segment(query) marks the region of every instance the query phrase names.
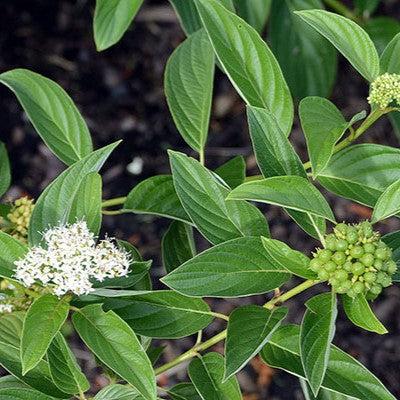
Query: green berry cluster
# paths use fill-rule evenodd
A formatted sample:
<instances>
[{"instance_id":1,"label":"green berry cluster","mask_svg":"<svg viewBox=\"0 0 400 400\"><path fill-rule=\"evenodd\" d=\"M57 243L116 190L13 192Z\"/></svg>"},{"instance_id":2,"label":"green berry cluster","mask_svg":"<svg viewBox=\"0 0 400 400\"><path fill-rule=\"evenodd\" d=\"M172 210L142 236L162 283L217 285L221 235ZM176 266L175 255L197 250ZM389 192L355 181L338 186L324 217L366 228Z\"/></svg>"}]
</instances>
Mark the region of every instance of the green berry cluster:
<instances>
[{"instance_id":1,"label":"green berry cluster","mask_svg":"<svg viewBox=\"0 0 400 400\"><path fill-rule=\"evenodd\" d=\"M356 225L341 223L335 226L333 233L326 236L323 250L318 248L310 264L310 269L318 274L319 279L327 281L337 293L346 294L353 298L360 294L364 294L368 300L373 300L381 293L382 289L392 284L392 275L397 271L397 264L391 259L392 251L380 238L379 233L374 232L370 222L365 221Z\"/></svg>"},{"instance_id":2,"label":"green berry cluster","mask_svg":"<svg viewBox=\"0 0 400 400\"><path fill-rule=\"evenodd\" d=\"M368 102L372 105L377 105L380 109L384 109L387 107L393 102L397 103L397 105L400 105L400 75L394 74L385 73L385 74L378 76L375 80L371 85L370 94L368 98Z\"/></svg>"}]
</instances>

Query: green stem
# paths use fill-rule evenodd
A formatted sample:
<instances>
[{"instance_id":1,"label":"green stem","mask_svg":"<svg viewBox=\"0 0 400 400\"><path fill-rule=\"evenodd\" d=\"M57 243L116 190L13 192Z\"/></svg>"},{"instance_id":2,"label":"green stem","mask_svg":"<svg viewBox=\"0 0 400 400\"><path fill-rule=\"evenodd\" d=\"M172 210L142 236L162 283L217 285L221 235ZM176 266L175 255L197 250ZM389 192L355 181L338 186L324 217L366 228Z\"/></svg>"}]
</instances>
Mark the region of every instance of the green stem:
<instances>
[{"instance_id":1,"label":"green stem","mask_svg":"<svg viewBox=\"0 0 400 400\"><path fill-rule=\"evenodd\" d=\"M338 0L324 0L325 4L329 6L331 9L344 16L355 21L358 21L358 19L354 12L353 12L346 6Z\"/></svg>"},{"instance_id":2,"label":"green stem","mask_svg":"<svg viewBox=\"0 0 400 400\"><path fill-rule=\"evenodd\" d=\"M200 148L199 155L199 162L202 163L200 164L204 166L205 164L205 155L204 148L202 148L201 150Z\"/></svg>"},{"instance_id":3,"label":"green stem","mask_svg":"<svg viewBox=\"0 0 400 400\"><path fill-rule=\"evenodd\" d=\"M116 197L118 198L114 198L106 200L102 202L102 208L105 208L113 206L120 205L124 204L127 198L128 197Z\"/></svg>"},{"instance_id":4,"label":"green stem","mask_svg":"<svg viewBox=\"0 0 400 400\"><path fill-rule=\"evenodd\" d=\"M200 344L196 345L190 349L173 360L156 369L155 372L157 376L172 368L180 364L185 361L189 360L198 355L199 352L206 350L211 347L218 343L226 338L227 334L227 330L225 329L219 333L208 340ZM321 281L307 280L302 283L294 288L283 294L272 299L263 306L268 309L272 309L275 305L280 304L302 292L307 289L315 285Z\"/></svg>"}]
</instances>

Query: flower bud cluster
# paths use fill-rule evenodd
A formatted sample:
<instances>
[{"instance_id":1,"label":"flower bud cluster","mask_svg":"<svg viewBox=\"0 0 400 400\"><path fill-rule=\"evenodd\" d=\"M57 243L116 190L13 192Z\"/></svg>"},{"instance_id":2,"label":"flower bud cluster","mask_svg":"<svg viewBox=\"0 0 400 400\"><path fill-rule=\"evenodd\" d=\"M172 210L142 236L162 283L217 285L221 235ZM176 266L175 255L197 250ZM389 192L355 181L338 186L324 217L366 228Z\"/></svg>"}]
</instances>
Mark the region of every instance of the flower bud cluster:
<instances>
[{"instance_id":1,"label":"flower bud cluster","mask_svg":"<svg viewBox=\"0 0 400 400\"><path fill-rule=\"evenodd\" d=\"M336 225L333 233L326 236L324 249L318 249L310 263L310 269L318 274L319 279L329 282L337 293L346 294L353 298L362 293L370 300L374 299L381 293L382 289L392 284L392 275L397 271L397 264L391 259L392 251L380 238L379 233L373 231L371 223L365 221L356 225L350 225L342 223Z\"/></svg>"},{"instance_id":2,"label":"flower bud cluster","mask_svg":"<svg viewBox=\"0 0 400 400\"><path fill-rule=\"evenodd\" d=\"M368 102L372 105L377 105L380 109L384 109L389 106L392 102L396 102L400 106L400 75L386 73L376 78L374 82L372 82L370 90L370 94L368 98Z\"/></svg>"},{"instance_id":3,"label":"flower bud cluster","mask_svg":"<svg viewBox=\"0 0 400 400\"><path fill-rule=\"evenodd\" d=\"M54 294L60 296L69 293L81 295L90 293L93 289L92 281L102 281L107 278L112 278L126 276L129 271L130 259L127 252L117 247L112 239L107 238L97 244L94 236L89 230L85 222L81 221L70 225L55 227L44 232L43 237L46 247L31 247L24 258L15 262L16 267L15 278L25 286L30 287L37 282L45 286L51 287Z\"/></svg>"}]
</instances>

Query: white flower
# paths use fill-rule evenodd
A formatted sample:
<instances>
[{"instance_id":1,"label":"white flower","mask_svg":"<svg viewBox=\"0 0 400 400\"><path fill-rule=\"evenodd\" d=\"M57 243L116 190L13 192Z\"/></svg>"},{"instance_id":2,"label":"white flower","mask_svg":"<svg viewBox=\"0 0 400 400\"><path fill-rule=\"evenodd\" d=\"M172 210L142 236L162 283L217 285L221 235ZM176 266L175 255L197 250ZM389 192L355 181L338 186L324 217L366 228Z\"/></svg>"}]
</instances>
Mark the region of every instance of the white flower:
<instances>
[{"instance_id":1,"label":"white flower","mask_svg":"<svg viewBox=\"0 0 400 400\"><path fill-rule=\"evenodd\" d=\"M37 247L31 248L24 258L15 262L16 268L15 278L28 287L32 285L37 281L45 286L52 285L54 295L61 296L68 293L81 295L90 293L93 289L92 280L102 281L107 278L126 276L129 271L130 259L127 252L117 247L112 239L107 238L96 245L96 238L89 230L85 221L80 221L73 224L57 227L47 230L43 236L47 248Z\"/></svg>"},{"instance_id":2,"label":"white flower","mask_svg":"<svg viewBox=\"0 0 400 400\"><path fill-rule=\"evenodd\" d=\"M14 307L13 306L12 304L0 304L0 314L5 314L10 313L12 312Z\"/></svg>"}]
</instances>

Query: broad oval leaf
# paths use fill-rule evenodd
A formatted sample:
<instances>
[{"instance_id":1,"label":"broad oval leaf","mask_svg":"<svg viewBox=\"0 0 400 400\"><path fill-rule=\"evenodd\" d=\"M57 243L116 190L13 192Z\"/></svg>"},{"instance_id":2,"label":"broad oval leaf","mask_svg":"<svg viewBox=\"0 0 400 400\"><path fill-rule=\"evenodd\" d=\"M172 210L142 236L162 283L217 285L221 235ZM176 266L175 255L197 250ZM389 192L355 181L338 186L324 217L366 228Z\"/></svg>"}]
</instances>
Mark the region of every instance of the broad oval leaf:
<instances>
[{"instance_id":1,"label":"broad oval leaf","mask_svg":"<svg viewBox=\"0 0 400 400\"><path fill-rule=\"evenodd\" d=\"M76 330L81 338L100 360L130 384L138 390L145 400L156 400L156 385L154 372L150 361L135 334L129 326L119 317L113 311L104 312L100 304L95 304L85 307L74 314L72 319Z\"/></svg>"},{"instance_id":2,"label":"broad oval leaf","mask_svg":"<svg viewBox=\"0 0 400 400\"><path fill-rule=\"evenodd\" d=\"M335 222L334 216L327 202L320 192L305 178L297 176L278 176L260 180L247 182L239 186L228 195L227 200L243 200L256 201L280 206L298 211L306 212L326 219Z\"/></svg>"},{"instance_id":3,"label":"broad oval leaf","mask_svg":"<svg viewBox=\"0 0 400 400\"><path fill-rule=\"evenodd\" d=\"M380 334L385 334L388 332L381 322L377 318L374 314L369 305L367 301L363 295L359 295L353 299L346 295L342 297L342 301L345 313L350 320L356 325L366 330Z\"/></svg>"},{"instance_id":4,"label":"broad oval leaf","mask_svg":"<svg viewBox=\"0 0 400 400\"><path fill-rule=\"evenodd\" d=\"M165 93L172 117L179 132L187 143L197 152L203 153L208 133L211 108L215 62L213 49L205 31L202 29L187 38L172 54L167 63L165 74Z\"/></svg>"},{"instance_id":5,"label":"broad oval leaf","mask_svg":"<svg viewBox=\"0 0 400 400\"><path fill-rule=\"evenodd\" d=\"M267 310L266 308L254 305L250 305L237 308L230 314L227 330L227 337L225 343L225 366L224 381L242 369L262 348L268 341L274 332L280 325L283 319L286 317L288 310L282 307L271 310Z\"/></svg>"},{"instance_id":6,"label":"broad oval leaf","mask_svg":"<svg viewBox=\"0 0 400 400\"><path fill-rule=\"evenodd\" d=\"M378 400L395 400L395 398L374 375L355 359L338 348L332 345L330 351L330 356L325 376L321 387L330 390L352 397L359 399ZM261 353L263 359L269 366L282 369L301 378L305 378L305 374L301 363L299 339L300 331L299 327L295 325L287 325L278 328L268 343L264 348Z\"/></svg>"},{"instance_id":7,"label":"broad oval leaf","mask_svg":"<svg viewBox=\"0 0 400 400\"><path fill-rule=\"evenodd\" d=\"M281 285L291 277L288 271L279 267L269 258L260 238L254 237L245 237L232 240L215 246L201 253L173 271L165 277L161 281L174 290L189 296L231 297L246 296L265 293Z\"/></svg>"},{"instance_id":8,"label":"broad oval leaf","mask_svg":"<svg viewBox=\"0 0 400 400\"><path fill-rule=\"evenodd\" d=\"M119 41L125 32L127 30L142 4L144 0L96 0L95 14L93 22L94 38L98 52L104 50L110 47Z\"/></svg>"},{"instance_id":9,"label":"broad oval leaf","mask_svg":"<svg viewBox=\"0 0 400 400\"><path fill-rule=\"evenodd\" d=\"M176 385L169 389L168 390L168 394L171 396L172 400L202 400L195 387L192 383L181 383Z\"/></svg>"},{"instance_id":10,"label":"broad oval leaf","mask_svg":"<svg viewBox=\"0 0 400 400\"><path fill-rule=\"evenodd\" d=\"M223 382L223 378L224 358L218 353L211 352L203 356L193 359L189 365L188 370L189 376L199 394L200 394L202 399L213 400L242 400L239 384L234 376Z\"/></svg>"},{"instance_id":11,"label":"broad oval leaf","mask_svg":"<svg viewBox=\"0 0 400 400\"><path fill-rule=\"evenodd\" d=\"M6 148L4 144L5 143L0 142L0 197L7 191L10 185L11 179L10 165L8 156Z\"/></svg>"},{"instance_id":12,"label":"broad oval leaf","mask_svg":"<svg viewBox=\"0 0 400 400\"><path fill-rule=\"evenodd\" d=\"M28 310L24 322L21 341L21 349L22 373L24 375L38 364L45 354L53 339L64 323L68 316L69 310L69 304L65 301L49 294L45 294L34 301Z\"/></svg>"},{"instance_id":13,"label":"broad oval leaf","mask_svg":"<svg viewBox=\"0 0 400 400\"><path fill-rule=\"evenodd\" d=\"M381 73L391 73L400 74L400 33L398 33L389 43L386 47L381 56L380 61Z\"/></svg>"},{"instance_id":14,"label":"broad oval leaf","mask_svg":"<svg viewBox=\"0 0 400 400\"><path fill-rule=\"evenodd\" d=\"M229 11L216 0L199 0L196 4L205 28L219 60L232 83L247 104L258 107L268 109L275 117L282 131L287 135L291 128L293 120L293 104L289 90L277 61L265 42L254 29L239 17Z\"/></svg>"},{"instance_id":15,"label":"broad oval leaf","mask_svg":"<svg viewBox=\"0 0 400 400\"><path fill-rule=\"evenodd\" d=\"M162 290L130 296L127 292L124 298L107 299L104 304L105 308L113 310L117 314L138 334L148 337L157 338L180 338L196 333L210 324L214 317L208 305L203 300L187 297L173 291Z\"/></svg>"},{"instance_id":16,"label":"broad oval leaf","mask_svg":"<svg viewBox=\"0 0 400 400\"><path fill-rule=\"evenodd\" d=\"M9 279L13 279L15 268L14 262L24 257L28 250L27 246L18 240L4 232L0 231L0 276Z\"/></svg>"},{"instance_id":17,"label":"broad oval leaf","mask_svg":"<svg viewBox=\"0 0 400 400\"><path fill-rule=\"evenodd\" d=\"M334 13L322 10L305 10L296 12L301 18L332 43L348 60L353 66L367 81L372 82L379 74L379 57L376 49L372 41L366 32L356 23L347 18Z\"/></svg>"},{"instance_id":18,"label":"broad oval leaf","mask_svg":"<svg viewBox=\"0 0 400 400\"><path fill-rule=\"evenodd\" d=\"M386 146L371 144L352 145L335 154L326 168L319 175L318 180L326 189L338 195L355 201L368 206L374 206L377 200L384 190L394 182L400 180L400 150L396 148Z\"/></svg>"},{"instance_id":19,"label":"broad oval leaf","mask_svg":"<svg viewBox=\"0 0 400 400\"><path fill-rule=\"evenodd\" d=\"M376 47L378 52L378 54L382 54L386 47L396 34L400 33L400 22L396 19L391 17L383 16L378 16L367 20L364 25L364 28L369 35Z\"/></svg>"},{"instance_id":20,"label":"broad oval leaf","mask_svg":"<svg viewBox=\"0 0 400 400\"><path fill-rule=\"evenodd\" d=\"M88 380L82 372L78 364L74 355L70 349L63 335L59 332L58 332L51 343L47 351L47 359L49 364L50 372L53 381L56 386L65 393L74 394L85 393L90 387Z\"/></svg>"},{"instance_id":21,"label":"broad oval leaf","mask_svg":"<svg viewBox=\"0 0 400 400\"><path fill-rule=\"evenodd\" d=\"M270 259L278 266L297 276L307 279L318 279L317 275L312 271L309 268L310 259L302 253L291 248L283 242L276 240L262 237L262 241L263 245Z\"/></svg>"},{"instance_id":22,"label":"broad oval leaf","mask_svg":"<svg viewBox=\"0 0 400 400\"><path fill-rule=\"evenodd\" d=\"M195 4L195 0L169 0L179 18L182 27L186 34L186 35L190 35L198 30L202 27L202 23Z\"/></svg>"},{"instance_id":23,"label":"broad oval leaf","mask_svg":"<svg viewBox=\"0 0 400 400\"><path fill-rule=\"evenodd\" d=\"M57 84L49 79L31 71L24 69L14 69L0 75L0 82L7 86L14 92L25 111L29 119L42 139L54 154L61 160L68 165L75 163L92 152L92 144L90 134L86 124L74 103L65 91Z\"/></svg>"},{"instance_id":24,"label":"broad oval leaf","mask_svg":"<svg viewBox=\"0 0 400 400\"><path fill-rule=\"evenodd\" d=\"M85 178L87 174L98 171L102 166L110 154L120 142L116 142L93 152L81 160L75 163L55 179L43 192L37 201L33 211L29 226L29 244L35 246L40 245L42 238L42 233L52 226L56 226L67 222L74 218L72 211L76 195L79 193L79 186Z\"/></svg>"},{"instance_id":25,"label":"broad oval leaf","mask_svg":"<svg viewBox=\"0 0 400 400\"><path fill-rule=\"evenodd\" d=\"M302 323L300 333L300 355L306 378L309 383L314 394L317 395L319 391L325 375L328 365L331 344L335 333L335 325L337 314L337 302L335 293L323 293L312 298L305 303L307 308Z\"/></svg>"},{"instance_id":26,"label":"broad oval leaf","mask_svg":"<svg viewBox=\"0 0 400 400\"><path fill-rule=\"evenodd\" d=\"M379 221L390 217L396 214L400 211L400 180L390 185L382 194L378 199L374 207L373 213L371 218L371 222L375 223Z\"/></svg>"},{"instance_id":27,"label":"broad oval leaf","mask_svg":"<svg viewBox=\"0 0 400 400\"><path fill-rule=\"evenodd\" d=\"M139 400L144 399L136 390L125 385L119 384L112 384L107 386L98 393L94 398L94 400Z\"/></svg>"},{"instance_id":28,"label":"broad oval leaf","mask_svg":"<svg viewBox=\"0 0 400 400\"><path fill-rule=\"evenodd\" d=\"M292 94L297 99L312 95L325 97L329 95L335 80L337 67L337 58L336 51L332 45L299 17L293 12L308 9L318 9L323 8L322 2L318 0L283 0L273 2L270 22L269 37L271 41L271 47L280 64ZM293 57L297 59L293 63Z\"/></svg>"},{"instance_id":29,"label":"broad oval leaf","mask_svg":"<svg viewBox=\"0 0 400 400\"><path fill-rule=\"evenodd\" d=\"M128 195L124 205L124 210L140 214L151 214L174 219L188 223L192 222L182 206L174 188L173 180L171 175L157 175L144 180L134 187Z\"/></svg>"}]
</instances>

